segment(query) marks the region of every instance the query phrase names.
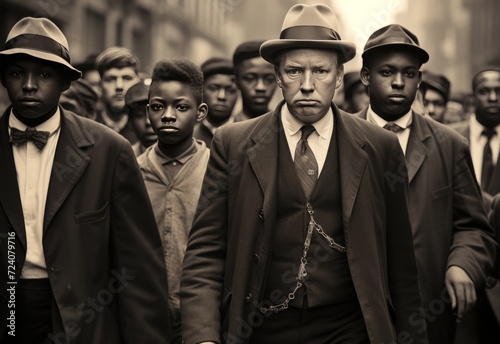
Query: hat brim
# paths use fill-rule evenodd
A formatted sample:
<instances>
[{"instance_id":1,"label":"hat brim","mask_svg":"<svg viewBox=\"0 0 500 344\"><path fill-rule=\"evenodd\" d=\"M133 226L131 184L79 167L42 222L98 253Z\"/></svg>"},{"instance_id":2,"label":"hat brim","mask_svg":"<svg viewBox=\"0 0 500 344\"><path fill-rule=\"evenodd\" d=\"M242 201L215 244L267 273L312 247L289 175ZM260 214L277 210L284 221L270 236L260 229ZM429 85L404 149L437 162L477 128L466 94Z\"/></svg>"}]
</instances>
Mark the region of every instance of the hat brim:
<instances>
[{"instance_id":1,"label":"hat brim","mask_svg":"<svg viewBox=\"0 0 500 344\"><path fill-rule=\"evenodd\" d=\"M31 49L19 48L7 49L9 50L0 51L0 58L3 56L9 56L17 54L23 54L31 56L40 59L60 64L64 66L69 71L69 75L72 82L73 81L79 79L83 74L64 59L53 54Z\"/></svg>"},{"instance_id":2,"label":"hat brim","mask_svg":"<svg viewBox=\"0 0 500 344\"><path fill-rule=\"evenodd\" d=\"M422 64L428 62L429 58L429 54L423 49L417 46L412 44L402 43L384 43L386 44L382 44L374 46L365 50L362 54L362 58L365 59L371 54L381 49L387 49L393 47L396 49L402 48L404 49L413 50L416 52L420 59Z\"/></svg>"},{"instance_id":3,"label":"hat brim","mask_svg":"<svg viewBox=\"0 0 500 344\"><path fill-rule=\"evenodd\" d=\"M289 39L273 39L263 43L260 48L260 53L261 57L270 63L275 64L275 56L278 51L289 49L329 49L338 51L341 55L344 63L354 59L356 52L356 48L354 43L344 41L324 40L311 40Z\"/></svg>"}]
</instances>

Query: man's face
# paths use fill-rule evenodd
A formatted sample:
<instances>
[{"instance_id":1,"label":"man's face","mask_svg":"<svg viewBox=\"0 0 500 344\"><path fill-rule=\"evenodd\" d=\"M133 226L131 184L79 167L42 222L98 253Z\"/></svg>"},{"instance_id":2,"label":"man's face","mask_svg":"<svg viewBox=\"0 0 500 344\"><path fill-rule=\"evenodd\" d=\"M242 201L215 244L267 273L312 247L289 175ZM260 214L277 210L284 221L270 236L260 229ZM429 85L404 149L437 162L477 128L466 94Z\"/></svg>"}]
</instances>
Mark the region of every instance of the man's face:
<instances>
[{"instance_id":1,"label":"man's face","mask_svg":"<svg viewBox=\"0 0 500 344\"><path fill-rule=\"evenodd\" d=\"M137 82L140 80L133 67L125 67L123 68L110 68L104 72L101 81L102 99L107 109L113 113L122 113L125 105L124 97L128 89Z\"/></svg>"},{"instance_id":2,"label":"man's face","mask_svg":"<svg viewBox=\"0 0 500 344\"><path fill-rule=\"evenodd\" d=\"M283 96L292 115L298 120L307 124L312 124L323 118L330 109L335 90L341 86L343 75L343 67L337 68L338 57L336 52L332 51L312 49L297 49L285 52L281 57L277 79L278 85L282 90Z\"/></svg>"},{"instance_id":3,"label":"man's face","mask_svg":"<svg viewBox=\"0 0 500 344\"><path fill-rule=\"evenodd\" d=\"M207 78L204 83L203 94L204 94L203 98L209 107L208 120L215 123L223 123L229 119L231 115L237 100L237 87L234 75L214 74Z\"/></svg>"},{"instance_id":4,"label":"man's face","mask_svg":"<svg viewBox=\"0 0 500 344\"><path fill-rule=\"evenodd\" d=\"M56 64L52 63L25 55L18 55L5 69L3 84L7 91L10 99L15 110L24 117L32 119L38 118L46 114L58 105L60 96L62 92L69 88L71 83L65 74L63 68Z\"/></svg>"},{"instance_id":5,"label":"man's face","mask_svg":"<svg viewBox=\"0 0 500 344\"><path fill-rule=\"evenodd\" d=\"M171 145L188 140L192 137L194 125L206 116L206 104L202 104L198 106L196 101L190 88L187 84L177 81L160 81L151 83L149 97L148 114L151 124L159 139L162 143Z\"/></svg>"},{"instance_id":6,"label":"man's face","mask_svg":"<svg viewBox=\"0 0 500 344\"><path fill-rule=\"evenodd\" d=\"M238 66L237 71L237 80L242 96L243 107L249 111L251 115L258 115L263 114L268 111L268 105L276 89L276 78L273 66L260 57L256 57L242 61Z\"/></svg>"},{"instance_id":7,"label":"man's face","mask_svg":"<svg viewBox=\"0 0 500 344\"><path fill-rule=\"evenodd\" d=\"M417 56L405 51L386 51L382 53L376 53L369 57L369 67L363 67L361 74L362 83L369 87L370 104L375 113L387 120L394 120L401 117L410 111L411 107L416 95L417 90L421 82L420 61Z\"/></svg>"},{"instance_id":8,"label":"man's face","mask_svg":"<svg viewBox=\"0 0 500 344\"><path fill-rule=\"evenodd\" d=\"M474 92L477 101L476 114L477 119L484 125L490 127L497 126L500 122L500 103L499 99L500 95L500 72L496 71L485 71L476 78Z\"/></svg>"},{"instance_id":9,"label":"man's face","mask_svg":"<svg viewBox=\"0 0 500 344\"><path fill-rule=\"evenodd\" d=\"M139 140L143 146L148 147L157 141L157 136L154 131L149 120L147 113L147 100L139 102L129 105L129 120Z\"/></svg>"},{"instance_id":10,"label":"man's face","mask_svg":"<svg viewBox=\"0 0 500 344\"><path fill-rule=\"evenodd\" d=\"M426 113L428 113L430 117L440 122L444 122L443 121L444 114L446 110L446 102L444 96L440 93L430 88L425 91L423 102L425 109Z\"/></svg>"}]
</instances>

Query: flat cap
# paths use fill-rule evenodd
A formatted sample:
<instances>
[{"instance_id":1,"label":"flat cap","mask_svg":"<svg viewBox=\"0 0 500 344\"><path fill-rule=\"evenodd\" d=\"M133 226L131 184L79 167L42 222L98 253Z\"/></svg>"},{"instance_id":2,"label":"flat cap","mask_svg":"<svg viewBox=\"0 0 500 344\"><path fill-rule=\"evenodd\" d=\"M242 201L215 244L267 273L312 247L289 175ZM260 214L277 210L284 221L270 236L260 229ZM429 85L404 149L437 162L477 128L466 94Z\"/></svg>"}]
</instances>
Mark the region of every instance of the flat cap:
<instances>
[{"instance_id":1,"label":"flat cap","mask_svg":"<svg viewBox=\"0 0 500 344\"><path fill-rule=\"evenodd\" d=\"M234 75L235 73L234 67L232 63L229 59L223 58L219 58L211 58L204 62L200 67L204 77L206 80L210 76L216 74Z\"/></svg>"}]
</instances>

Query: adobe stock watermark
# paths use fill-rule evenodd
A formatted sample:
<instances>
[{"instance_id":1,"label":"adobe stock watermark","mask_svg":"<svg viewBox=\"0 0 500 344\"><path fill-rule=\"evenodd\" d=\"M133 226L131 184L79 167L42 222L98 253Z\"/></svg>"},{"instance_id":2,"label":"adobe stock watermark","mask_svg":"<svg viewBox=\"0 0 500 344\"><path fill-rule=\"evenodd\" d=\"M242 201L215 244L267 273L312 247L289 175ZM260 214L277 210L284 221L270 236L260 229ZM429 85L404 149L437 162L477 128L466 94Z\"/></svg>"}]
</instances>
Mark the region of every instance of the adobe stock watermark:
<instances>
[{"instance_id":1,"label":"adobe stock watermark","mask_svg":"<svg viewBox=\"0 0 500 344\"><path fill-rule=\"evenodd\" d=\"M113 300L115 296L123 292L128 285L130 281L135 280L136 276L127 274L124 267L120 272L113 270L111 272L112 277L110 278L106 288L99 290L95 296L89 296L76 307L76 314L81 317L84 323L87 324L91 323L96 318L97 314L103 311ZM71 321L64 327L67 333L61 332L47 335L54 344L62 344L67 343L67 338L74 338L79 335L82 330L79 325L75 321Z\"/></svg>"},{"instance_id":2,"label":"adobe stock watermark","mask_svg":"<svg viewBox=\"0 0 500 344\"><path fill-rule=\"evenodd\" d=\"M370 14L371 19L365 23L362 28L357 28L354 38L355 44L359 47L363 47L371 34L380 28L387 25L391 22L394 15L399 12L405 0L390 0L387 4L385 8L371 11Z\"/></svg>"},{"instance_id":3,"label":"adobe stock watermark","mask_svg":"<svg viewBox=\"0 0 500 344\"><path fill-rule=\"evenodd\" d=\"M213 5L215 8L216 12L220 18L223 18L227 12L228 13L233 12L236 8L242 4L244 0L212 0L214 1Z\"/></svg>"},{"instance_id":4,"label":"adobe stock watermark","mask_svg":"<svg viewBox=\"0 0 500 344\"><path fill-rule=\"evenodd\" d=\"M68 11L63 9L62 7L69 4L73 0L37 0L37 4L41 10L37 12L32 16L37 17L55 17L61 14L61 10L65 16L67 14L70 15Z\"/></svg>"}]
</instances>

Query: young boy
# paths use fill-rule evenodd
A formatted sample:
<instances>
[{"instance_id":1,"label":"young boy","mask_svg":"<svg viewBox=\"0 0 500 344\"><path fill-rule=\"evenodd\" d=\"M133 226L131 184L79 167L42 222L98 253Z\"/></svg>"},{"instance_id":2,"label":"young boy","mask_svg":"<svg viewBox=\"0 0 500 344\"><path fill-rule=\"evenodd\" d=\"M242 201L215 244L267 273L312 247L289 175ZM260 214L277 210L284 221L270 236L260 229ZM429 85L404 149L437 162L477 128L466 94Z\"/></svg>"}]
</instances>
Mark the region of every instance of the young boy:
<instances>
[{"instance_id":1,"label":"young boy","mask_svg":"<svg viewBox=\"0 0 500 344\"><path fill-rule=\"evenodd\" d=\"M151 205L135 158L130 145L124 138L102 125L67 111L59 106L60 95L82 74L71 65L67 40L57 26L48 19L28 17L20 20L10 31L4 48L0 53L1 79L12 103L0 120L0 259L0 283L4 300L0 306L0 343L121 343L125 339L132 343L168 343L168 313L166 280L160 240Z\"/></svg>"},{"instance_id":2,"label":"young boy","mask_svg":"<svg viewBox=\"0 0 500 344\"><path fill-rule=\"evenodd\" d=\"M466 140L451 129L434 120L422 116L411 109L421 80L420 66L429 60L429 54L420 47L417 37L407 29L399 25L389 25L378 30L371 35L364 48L361 80L369 89L370 105L356 115L395 133L405 154L405 161L401 161L402 171L399 175L385 174L393 185L406 182L404 166L406 161L409 185L409 206L419 278L419 283L424 307L421 311L425 317L427 324L422 323L422 330L427 325L429 343L437 344L453 343L456 322L460 322L463 315L472 309L476 300L475 287L484 286L486 273L491 269L495 248L492 228L488 223L482 202L480 190L475 179L470 153Z\"/></svg>"},{"instance_id":3,"label":"young boy","mask_svg":"<svg viewBox=\"0 0 500 344\"><path fill-rule=\"evenodd\" d=\"M138 139L136 143L132 145L134 153L137 157L143 153L149 147L157 141L157 137L152 127L147 115L147 108L149 87L141 81L130 87L125 96L125 112L128 114L129 120Z\"/></svg>"},{"instance_id":4,"label":"young boy","mask_svg":"<svg viewBox=\"0 0 500 344\"><path fill-rule=\"evenodd\" d=\"M148 115L152 126L158 137L158 142L147 149L138 159L154 210L161 237L163 241L169 288L169 302L171 311L173 334L172 343L181 342L181 333L179 290L182 265L188 237L201 189L202 182L208 161L209 151L204 142L193 138L193 130L196 123L204 119L208 110L207 105L202 102L203 86L203 75L198 67L186 60L159 61L154 68L149 94Z\"/></svg>"}]
</instances>

